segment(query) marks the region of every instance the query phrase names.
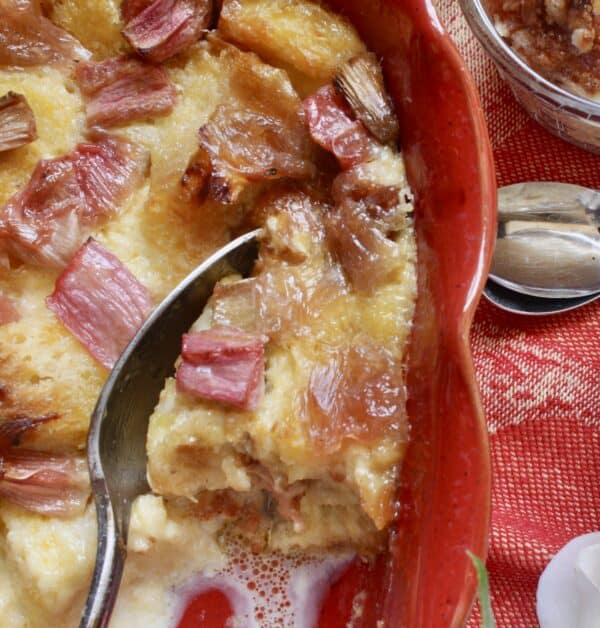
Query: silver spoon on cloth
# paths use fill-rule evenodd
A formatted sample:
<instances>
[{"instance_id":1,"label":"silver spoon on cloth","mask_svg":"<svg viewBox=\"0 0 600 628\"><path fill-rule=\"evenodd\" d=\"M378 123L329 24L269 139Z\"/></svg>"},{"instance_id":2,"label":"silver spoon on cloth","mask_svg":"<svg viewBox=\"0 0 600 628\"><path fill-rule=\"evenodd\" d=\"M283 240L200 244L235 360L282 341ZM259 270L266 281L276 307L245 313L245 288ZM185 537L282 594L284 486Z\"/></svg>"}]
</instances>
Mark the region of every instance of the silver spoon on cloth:
<instances>
[{"instance_id":1,"label":"silver spoon on cloth","mask_svg":"<svg viewBox=\"0 0 600 628\"><path fill-rule=\"evenodd\" d=\"M149 418L157 402L166 378L173 374L175 362L180 352L181 338L200 315L210 296L217 281L230 274L238 273L245 277L251 272L258 252L259 229L237 238L211 256L178 285L154 311L137 333L116 363L103 388L92 416L87 446L88 464L95 501L98 527L96 563L91 585L79 628L103 628L107 626L116 600L125 562L127 537L132 502L138 496L150 491L146 478L146 436Z\"/></svg>"},{"instance_id":2,"label":"silver spoon on cloth","mask_svg":"<svg viewBox=\"0 0 600 628\"><path fill-rule=\"evenodd\" d=\"M533 182L506 186L498 191L498 223L497 240L489 276L483 293L488 299L503 309L524 314L537 315L561 312L586 304L600 296L600 191L570 184L547 182Z\"/></svg>"}]
</instances>

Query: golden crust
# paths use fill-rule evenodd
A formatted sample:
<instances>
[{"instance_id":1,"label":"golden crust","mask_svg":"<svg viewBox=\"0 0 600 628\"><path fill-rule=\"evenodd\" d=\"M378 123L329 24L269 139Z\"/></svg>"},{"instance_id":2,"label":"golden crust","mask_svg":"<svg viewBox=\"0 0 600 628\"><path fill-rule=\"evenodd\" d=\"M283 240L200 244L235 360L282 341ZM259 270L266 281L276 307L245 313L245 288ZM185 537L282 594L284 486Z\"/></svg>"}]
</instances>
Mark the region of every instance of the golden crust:
<instances>
[{"instance_id":1,"label":"golden crust","mask_svg":"<svg viewBox=\"0 0 600 628\"><path fill-rule=\"evenodd\" d=\"M224 0L219 23L219 31L225 39L259 54L264 60L288 71L295 85L303 95L333 78L335 71L341 64L366 49L354 29L344 18L333 14L315 3L302 0Z\"/></svg>"}]
</instances>

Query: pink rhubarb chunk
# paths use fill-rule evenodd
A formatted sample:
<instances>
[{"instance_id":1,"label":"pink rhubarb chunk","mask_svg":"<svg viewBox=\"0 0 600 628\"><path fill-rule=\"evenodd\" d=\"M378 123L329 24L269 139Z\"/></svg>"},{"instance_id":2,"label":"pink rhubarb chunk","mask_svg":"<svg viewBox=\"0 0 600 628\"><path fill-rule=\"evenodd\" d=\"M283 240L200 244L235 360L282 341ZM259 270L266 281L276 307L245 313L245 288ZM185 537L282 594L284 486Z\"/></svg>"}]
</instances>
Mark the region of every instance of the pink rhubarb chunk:
<instances>
[{"instance_id":1,"label":"pink rhubarb chunk","mask_svg":"<svg viewBox=\"0 0 600 628\"><path fill-rule=\"evenodd\" d=\"M56 158L39 161L28 183L8 201L0 214L0 252L18 261L42 267L61 269L65 267L92 229L118 213L123 202L141 181L147 168L148 158L145 151L123 139L102 133L92 133L92 141L79 144L70 153Z\"/></svg>"},{"instance_id":2,"label":"pink rhubarb chunk","mask_svg":"<svg viewBox=\"0 0 600 628\"><path fill-rule=\"evenodd\" d=\"M139 55L156 63L160 63L180 52L202 37L209 25L212 14L212 0L157 0L142 3L127 1L123 3L121 11L126 23L123 35Z\"/></svg>"},{"instance_id":3,"label":"pink rhubarb chunk","mask_svg":"<svg viewBox=\"0 0 600 628\"><path fill-rule=\"evenodd\" d=\"M235 328L216 327L211 329L184 335L182 345L182 361L177 370L176 379L178 391L201 398L223 402L245 410L256 410L261 399L264 385L264 338Z\"/></svg>"},{"instance_id":4,"label":"pink rhubarb chunk","mask_svg":"<svg viewBox=\"0 0 600 628\"><path fill-rule=\"evenodd\" d=\"M176 95L175 88L164 68L146 63L130 56L121 56L98 62L84 62L79 64L76 71L76 77L82 92L86 98L86 115L88 126L99 125L110 127L170 113L175 103Z\"/></svg>"},{"instance_id":5,"label":"pink rhubarb chunk","mask_svg":"<svg viewBox=\"0 0 600 628\"><path fill-rule=\"evenodd\" d=\"M89 497L90 489L86 463L84 457L66 454L55 454L48 452L25 449L15 446L23 435L40 425L58 419L58 414L36 417L23 416L0 421L0 497L13 503L27 510L51 516L68 517L83 513Z\"/></svg>"},{"instance_id":6,"label":"pink rhubarb chunk","mask_svg":"<svg viewBox=\"0 0 600 628\"><path fill-rule=\"evenodd\" d=\"M343 168L348 168L369 158L376 147L376 143L360 121L353 119L351 111L342 97L338 95L332 85L328 85L321 88L314 94L304 100L303 105L310 133L313 140L326 150L334 154Z\"/></svg>"},{"instance_id":7,"label":"pink rhubarb chunk","mask_svg":"<svg viewBox=\"0 0 600 628\"><path fill-rule=\"evenodd\" d=\"M53 294L47 298L47 305L71 332L100 363L108 369L112 368L118 357L140 327L152 309L152 303L148 291L122 263L119 259L90 238L79 250L58 279Z\"/></svg>"}]
</instances>

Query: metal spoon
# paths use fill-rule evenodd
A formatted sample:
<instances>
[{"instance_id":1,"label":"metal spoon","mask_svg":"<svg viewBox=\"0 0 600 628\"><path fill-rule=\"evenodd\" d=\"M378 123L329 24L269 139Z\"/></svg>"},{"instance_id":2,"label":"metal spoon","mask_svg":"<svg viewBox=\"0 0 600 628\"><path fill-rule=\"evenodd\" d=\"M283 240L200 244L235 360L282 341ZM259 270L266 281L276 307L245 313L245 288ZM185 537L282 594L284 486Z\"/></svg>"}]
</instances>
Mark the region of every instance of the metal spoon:
<instances>
[{"instance_id":1,"label":"metal spoon","mask_svg":"<svg viewBox=\"0 0 600 628\"><path fill-rule=\"evenodd\" d=\"M175 362L180 352L181 337L200 315L217 281L232 273L247 276L252 269L257 255L257 239L262 230L257 230L239 237L212 255L175 288L155 310L137 333L117 362L104 386L92 416L88 441L88 463L96 506L98 528L96 564L80 628L102 628L107 627L116 598L124 566L131 505L136 497L150 490L146 480L146 435L149 418L157 402L166 378L173 374Z\"/></svg>"},{"instance_id":2,"label":"metal spoon","mask_svg":"<svg viewBox=\"0 0 600 628\"><path fill-rule=\"evenodd\" d=\"M536 316L555 314L572 310L592 302L600 298L600 292L588 296L564 298L548 298L525 295L504 287L488 279L483 292L485 297L499 308L512 313Z\"/></svg>"},{"instance_id":3,"label":"metal spoon","mask_svg":"<svg viewBox=\"0 0 600 628\"><path fill-rule=\"evenodd\" d=\"M524 314L546 314L569 310L587 303L600 296L600 192L579 186L559 183L533 182L508 186L500 189L498 195L499 206L497 240L489 278L483 293L488 299L503 309Z\"/></svg>"}]
</instances>

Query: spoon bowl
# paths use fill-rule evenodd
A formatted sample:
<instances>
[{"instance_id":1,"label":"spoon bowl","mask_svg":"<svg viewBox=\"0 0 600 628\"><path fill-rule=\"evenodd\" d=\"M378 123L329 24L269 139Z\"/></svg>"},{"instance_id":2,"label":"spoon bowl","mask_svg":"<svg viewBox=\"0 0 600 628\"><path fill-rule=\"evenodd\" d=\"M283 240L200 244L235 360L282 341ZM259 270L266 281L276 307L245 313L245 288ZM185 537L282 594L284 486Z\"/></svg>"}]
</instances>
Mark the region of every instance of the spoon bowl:
<instances>
[{"instance_id":1,"label":"spoon bowl","mask_svg":"<svg viewBox=\"0 0 600 628\"><path fill-rule=\"evenodd\" d=\"M534 296L520 293L503 286L489 279L484 287L483 294L489 301L501 309L513 313L534 316L538 316L562 313L575 309L592 302L600 298L600 292L589 295L567 298L553 298Z\"/></svg>"},{"instance_id":2,"label":"spoon bowl","mask_svg":"<svg viewBox=\"0 0 600 628\"><path fill-rule=\"evenodd\" d=\"M531 182L502 187L498 193L498 219L497 238L489 278L504 287L524 295L563 299L588 296L600 292L600 192L576 185L550 182Z\"/></svg>"}]
</instances>

